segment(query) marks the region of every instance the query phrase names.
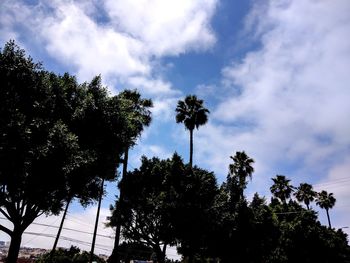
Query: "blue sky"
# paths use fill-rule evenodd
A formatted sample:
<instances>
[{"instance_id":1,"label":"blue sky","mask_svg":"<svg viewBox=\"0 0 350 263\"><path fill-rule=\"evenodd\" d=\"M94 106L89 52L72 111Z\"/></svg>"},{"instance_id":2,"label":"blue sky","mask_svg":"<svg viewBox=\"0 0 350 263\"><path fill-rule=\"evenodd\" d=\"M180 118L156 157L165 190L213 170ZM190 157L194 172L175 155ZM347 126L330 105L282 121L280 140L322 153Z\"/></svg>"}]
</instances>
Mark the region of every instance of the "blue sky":
<instances>
[{"instance_id":1,"label":"blue sky","mask_svg":"<svg viewBox=\"0 0 350 263\"><path fill-rule=\"evenodd\" d=\"M59 73L68 72L77 76L80 81L88 81L99 73L113 94L125 88L137 88L146 97L154 100L153 121L131 153L130 167L138 167L140 155L168 157L176 150L188 161L188 134L182 125L176 124L174 111L177 101L190 93L204 99L211 112L209 123L195 132L195 146L194 163L216 173L219 183L225 179L231 154L244 149L255 161L255 173L246 193L249 198L256 191L269 197L270 178L283 173L297 186L301 182L313 183L317 190L325 189L335 194L338 203L331 213L334 227L350 226L350 123L349 119L350 109L350 37L350 3L346 0L286 0L278 1L268 0L250 1L209 0L187 1L142 0L116 1L112 0L88 1L78 0L34 1L6 0L1 3L0 14L0 45L13 38L36 60L42 61L46 68ZM92 224L95 207L91 207L84 211L76 205L71 210L72 217ZM108 214L108 205L116 193L114 185L109 185L101 220ZM48 245L52 241L25 236L23 241L29 245ZM58 224L56 217L38 219L47 222ZM77 222L71 220L72 227L87 229ZM320 221L326 222L325 213L320 210ZM32 226L40 232L44 230L38 226ZM0 239L8 238L1 232ZM108 247L109 241L101 240Z\"/></svg>"}]
</instances>

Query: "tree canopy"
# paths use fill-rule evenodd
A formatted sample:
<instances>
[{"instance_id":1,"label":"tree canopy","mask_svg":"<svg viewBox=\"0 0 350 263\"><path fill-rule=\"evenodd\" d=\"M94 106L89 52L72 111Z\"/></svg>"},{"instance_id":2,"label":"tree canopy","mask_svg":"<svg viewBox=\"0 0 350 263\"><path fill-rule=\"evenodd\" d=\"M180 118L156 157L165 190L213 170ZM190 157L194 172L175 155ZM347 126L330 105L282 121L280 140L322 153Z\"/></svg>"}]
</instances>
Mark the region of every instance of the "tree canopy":
<instances>
[{"instance_id":1,"label":"tree canopy","mask_svg":"<svg viewBox=\"0 0 350 263\"><path fill-rule=\"evenodd\" d=\"M20 244L23 231L32 223L34 219L42 214L58 214L62 209L63 204L76 197L85 205L99 196L99 186L102 180L114 180L116 176L116 168L126 146L132 144L142 130L138 129L131 134L130 119L136 117L125 114L126 102L117 96L111 97L106 88L101 85L101 77L96 77L89 83L78 84L76 78L68 74L58 75L46 71L40 63L36 63L29 57L14 42L10 40L0 52L0 164L0 212L15 225L12 230L0 225L0 229L11 236L11 243L8 256L8 262L15 262ZM141 99L139 94L135 91L124 91L137 99ZM150 122L150 115L147 120L140 120L139 122ZM147 100L147 104L151 106L151 101ZM135 120L132 125L138 125Z\"/></svg>"}]
</instances>

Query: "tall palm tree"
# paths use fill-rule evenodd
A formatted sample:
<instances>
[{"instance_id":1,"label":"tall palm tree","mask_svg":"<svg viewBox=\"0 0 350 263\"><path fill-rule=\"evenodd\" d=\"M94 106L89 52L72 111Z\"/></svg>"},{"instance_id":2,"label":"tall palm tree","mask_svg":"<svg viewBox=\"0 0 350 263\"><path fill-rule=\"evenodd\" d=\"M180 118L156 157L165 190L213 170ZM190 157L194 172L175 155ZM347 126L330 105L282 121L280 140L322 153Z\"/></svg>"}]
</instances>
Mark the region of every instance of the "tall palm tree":
<instances>
[{"instance_id":1,"label":"tall palm tree","mask_svg":"<svg viewBox=\"0 0 350 263\"><path fill-rule=\"evenodd\" d=\"M294 191L294 187L291 185L290 184L290 180L288 179L283 175L276 175L276 178L272 178L272 179L274 183L270 188L272 194L277 198L281 200L283 204L286 204L286 200L290 198L293 191Z\"/></svg>"},{"instance_id":2,"label":"tall palm tree","mask_svg":"<svg viewBox=\"0 0 350 263\"><path fill-rule=\"evenodd\" d=\"M329 228L331 228L331 223L329 213L329 209L333 208L335 204L336 200L332 193L329 193L328 195L327 191L324 191L324 190L317 194L316 204L321 208L326 210L328 220Z\"/></svg>"},{"instance_id":3,"label":"tall palm tree","mask_svg":"<svg viewBox=\"0 0 350 263\"><path fill-rule=\"evenodd\" d=\"M255 161L251 158L243 151L244 152L236 152L235 156L230 156L234 163L229 165L230 175L232 179L233 177L238 184L240 191L240 197L243 198L243 191L246 187L247 183L247 177L251 178L254 171L254 169L252 165Z\"/></svg>"},{"instance_id":4,"label":"tall palm tree","mask_svg":"<svg viewBox=\"0 0 350 263\"><path fill-rule=\"evenodd\" d=\"M193 157L193 132L194 128L199 128L199 126L206 124L208 120L208 116L209 110L203 106L203 100L198 99L195 95L188 95L184 101L180 100L177 105L176 110L176 123L184 123L186 129L190 130L190 167L192 167Z\"/></svg>"},{"instance_id":5,"label":"tall palm tree","mask_svg":"<svg viewBox=\"0 0 350 263\"><path fill-rule=\"evenodd\" d=\"M305 183L301 183L294 195L299 202L304 202L308 210L310 209L309 206L310 202L314 201L315 198L317 193L314 191L313 190L312 185Z\"/></svg>"}]
</instances>

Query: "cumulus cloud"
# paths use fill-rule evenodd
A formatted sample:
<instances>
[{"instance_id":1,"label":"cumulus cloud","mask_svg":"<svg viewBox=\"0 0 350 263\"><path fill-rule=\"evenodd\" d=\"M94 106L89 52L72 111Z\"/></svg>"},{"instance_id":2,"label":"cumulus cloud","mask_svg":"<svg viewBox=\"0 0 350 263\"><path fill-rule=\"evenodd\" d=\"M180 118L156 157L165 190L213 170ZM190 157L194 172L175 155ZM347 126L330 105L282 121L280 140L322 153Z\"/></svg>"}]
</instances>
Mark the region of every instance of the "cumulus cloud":
<instances>
[{"instance_id":1,"label":"cumulus cloud","mask_svg":"<svg viewBox=\"0 0 350 263\"><path fill-rule=\"evenodd\" d=\"M350 142L350 124L348 120L350 91L348 85L350 78L348 71L350 67L350 39L344 36L350 35L350 5L347 0L334 2L328 1L261 1L252 8L246 19L245 33L257 44L255 50L249 52L239 61L234 61L222 70L222 89L216 91L222 93L221 101L211 114L209 124L199 130L195 143L198 147L194 156L203 165L218 172L220 180L224 180L230 160L229 156L240 150L245 150L247 154L255 159L255 174L248 190L268 194L268 188L271 183L270 178L278 174L284 174L292 179L292 183L297 185L301 182L319 183L325 180L334 180L334 174L340 174L340 167L348 162ZM336 211L341 219L340 210L345 211L344 205L348 205L348 188L337 185L337 189L331 189L338 199L339 210Z\"/></svg>"},{"instance_id":2,"label":"cumulus cloud","mask_svg":"<svg viewBox=\"0 0 350 263\"><path fill-rule=\"evenodd\" d=\"M20 0L16 1L6 1L2 4L0 21L2 41L7 41L3 38L11 37L21 39L25 38L35 41L37 45L45 49L48 54L67 68L74 71L82 81L90 80L94 75L101 74L105 82L114 86L120 84L131 85L136 84L150 93L167 93L174 88L168 83L160 80L156 60L164 56L184 54L189 51L209 49L215 42L215 36L210 27L210 21L215 10L217 0L195 1L114 1L105 0L98 3L94 1L87 3L83 1L63 1L39 2L33 6Z\"/></svg>"}]
</instances>

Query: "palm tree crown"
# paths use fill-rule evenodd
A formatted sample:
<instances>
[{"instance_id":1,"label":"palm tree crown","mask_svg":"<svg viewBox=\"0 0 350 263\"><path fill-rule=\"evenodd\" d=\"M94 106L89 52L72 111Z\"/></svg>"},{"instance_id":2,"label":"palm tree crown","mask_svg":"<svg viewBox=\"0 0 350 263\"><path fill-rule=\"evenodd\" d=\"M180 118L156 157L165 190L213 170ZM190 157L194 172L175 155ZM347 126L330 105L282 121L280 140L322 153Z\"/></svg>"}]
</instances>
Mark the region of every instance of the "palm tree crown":
<instances>
[{"instance_id":1,"label":"palm tree crown","mask_svg":"<svg viewBox=\"0 0 350 263\"><path fill-rule=\"evenodd\" d=\"M271 192L274 196L282 201L282 203L286 203L286 201L291 195L294 190L292 185L290 185L290 180L288 179L283 175L276 175L276 178L272 178L272 179L274 183L270 188Z\"/></svg>"},{"instance_id":2,"label":"palm tree crown","mask_svg":"<svg viewBox=\"0 0 350 263\"><path fill-rule=\"evenodd\" d=\"M329 209L333 208L335 204L336 200L332 193L329 193L328 195L327 191L324 191L324 190L317 194L316 204L321 208L326 210L329 226L330 229L331 227L331 223L329 215Z\"/></svg>"},{"instance_id":3,"label":"palm tree crown","mask_svg":"<svg viewBox=\"0 0 350 263\"><path fill-rule=\"evenodd\" d=\"M195 95L188 95L184 101L180 100L177 105L176 110L176 123L184 123L186 129L190 130L190 165L192 168L193 146L193 132L194 128L199 128L199 126L206 124L208 120L208 116L209 110L203 106L203 100L198 99Z\"/></svg>"},{"instance_id":4,"label":"palm tree crown","mask_svg":"<svg viewBox=\"0 0 350 263\"><path fill-rule=\"evenodd\" d=\"M254 169L252 165L255 161L251 158L243 151L244 152L236 152L235 156L230 156L234 163L229 165L230 175L231 177L235 177L238 182L239 186L242 191L241 192L241 196L243 195L243 191L246 187L247 183L246 181L247 177L251 178L254 171Z\"/></svg>"},{"instance_id":5,"label":"palm tree crown","mask_svg":"<svg viewBox=\"0 0 350 263\"><path fill-rule=\"evenodd\" d=\"M176 122L179 123L184 123L186 129L191 130L195 128L199 129L199 126L206 124L208 120L208 115L206 114L210 113L208 109L206 109L203 105L203 100L198 99L195 95L188 95L185 99L184 101L180 100L176 108Z\"/></svg>"},{"instance_id":6,"label":"palm tree crown","mask_svg":"<svg viewBox=\"0 0 350 263\"><path fill-rule=\"evenodd\" d=\"M304 202L307 207L308 211L309 209L309 204L314 200L316 196L316 192L314 191L313 190L312 185L305 183L301 183L299 187L297 188L297 192L293 194L299 202Z\"/></svg>"}]
</instances>

